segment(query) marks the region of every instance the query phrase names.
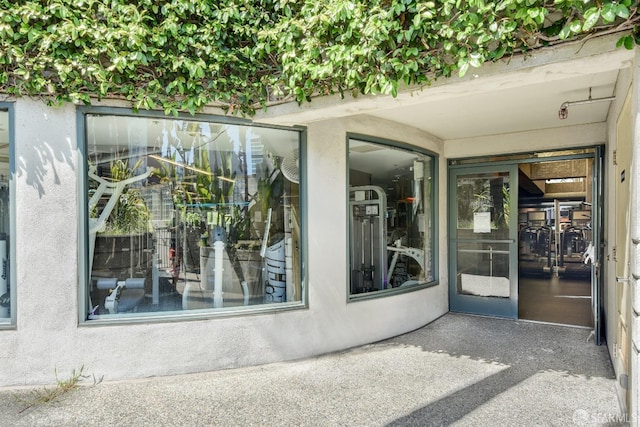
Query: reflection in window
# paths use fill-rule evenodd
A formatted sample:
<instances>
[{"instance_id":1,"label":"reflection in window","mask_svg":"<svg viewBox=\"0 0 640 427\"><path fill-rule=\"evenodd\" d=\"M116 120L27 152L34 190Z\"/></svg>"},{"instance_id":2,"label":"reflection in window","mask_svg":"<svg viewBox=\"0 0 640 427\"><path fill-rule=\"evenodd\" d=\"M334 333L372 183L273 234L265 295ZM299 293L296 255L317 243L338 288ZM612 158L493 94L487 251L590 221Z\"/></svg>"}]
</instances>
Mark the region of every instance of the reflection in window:
<instances>
[{"instance_id":1,"label":"reflection in window","mask_svg":"<svg viewBox=\"0 0 640 427\"><path fill-rule=\"evenodd\" d=\"M457 229L459 234L464 230L472 230L476 233L491 233L493 238L508 238L510 211L509 175L504 173L489 174L467 175L457 178Z\"/></svg>"},{"instance_id":2,"label":"reflection in window","mask_svg":"<svg viewBox=\"0 0 640 427\"><path fill-rule=\"evenodd\" d=\"M511 293L509 278L510 266L509 262L510 206L511 202L509 172L494 172L490 173L465 174L456 178L456 209L457 267L457 294L509 298Z\"/></svg>"},{"instance_id":3,"label":"reflection in window","mask_svg":"<svg viewBox=\"0 0 640 427\"><path fill-rule=\"evenodd\" d=\"M217 310L275 303L297 302L302 301L299 212L299 174L298 159L300 135L295 131L167 118L148 118L87 114L86 118L89 236L89 318L126 313L173 312L185 310Z\"/></svg>"},{"instance_id":4,"label":"reflection in window","mask_svg":"<svg viewBox=\"0 0 640 427\"><path fill-rule=\"evenodd\" d=\"M350 264L350 295L361 294L397 288L406 288L433 282L435 277L433 257L434 251L433 243L434 229L433 188L434 158L415 151L354 139L349 139L349 168Z\"/></svg>"},{"instance_id":5,"label":"reflection in window","mask_svg":"<svg viewBox=\"0 0 640 427\"><path fill-rule=\"evenodd\" d=\"M12 315L11 310L11 300L15 295L15 291L10 280L10 274L9 270L10 262L9 256L10 252L10 209L9 176L10 170L9 155L10 151L9 130L9 111L0 109L0 261L1 265L0 280L0 321L10 319Z\"/></svg>"}]
</instances>

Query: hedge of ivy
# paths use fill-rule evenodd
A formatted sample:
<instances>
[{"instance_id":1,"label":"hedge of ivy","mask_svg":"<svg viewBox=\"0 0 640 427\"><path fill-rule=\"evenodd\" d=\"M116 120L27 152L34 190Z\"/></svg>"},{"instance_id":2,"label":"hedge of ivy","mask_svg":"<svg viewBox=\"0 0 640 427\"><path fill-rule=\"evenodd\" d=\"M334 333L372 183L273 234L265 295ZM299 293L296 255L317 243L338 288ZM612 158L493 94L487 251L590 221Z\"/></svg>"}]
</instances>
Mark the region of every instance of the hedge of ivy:
<instances>
[{"instance_id":1,"label":"hedge of ivy","mask_svg":"<svg viewBox=\"0 0 640 427\"><path fill-rule=\"evenodd\" d=\"M207 105L219 105L233 113L248 114L277 100L309 101L313 96L338 92L396 94L400 84L427 84L431 79L465 73L472 67L545 45L607 31L634 30L621 35L619 44L631 49L635 45L636 1L531 0L471 1L451 0L425 1L409 0L177 0L162 2L155 0L0 0L0 92L12 96L38 96L54 104L65 102L90 103L92 99L117 98L130 100L134 108L161 109L168 114L183 111L194 113Z\"/></svg>"}]
</instances>

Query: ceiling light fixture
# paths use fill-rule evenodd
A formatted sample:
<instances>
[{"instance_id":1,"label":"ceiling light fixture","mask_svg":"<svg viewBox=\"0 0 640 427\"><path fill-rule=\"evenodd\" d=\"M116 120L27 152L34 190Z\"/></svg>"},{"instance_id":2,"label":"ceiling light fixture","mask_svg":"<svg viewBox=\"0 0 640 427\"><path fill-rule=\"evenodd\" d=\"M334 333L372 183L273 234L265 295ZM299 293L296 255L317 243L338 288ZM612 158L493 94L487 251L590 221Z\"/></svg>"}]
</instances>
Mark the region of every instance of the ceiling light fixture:
<instances>
[{"instance_id":1,"label":"ceiling light fixture","mask_svg":"<svg viewBox=\"0 0 640 427\"><path fill-rule=\"evenodd\" d=\"M589 98L585 100L571 101L566 101L562 103L560 109L558 113L558 117L561 121L568 117L568 107L571 106L576 105L589 104L599 102L611 101L615 100L615 96L606 97L600 98L592 98L591 93L593 88L589 88Z\"/></svg>"}]
</instances>

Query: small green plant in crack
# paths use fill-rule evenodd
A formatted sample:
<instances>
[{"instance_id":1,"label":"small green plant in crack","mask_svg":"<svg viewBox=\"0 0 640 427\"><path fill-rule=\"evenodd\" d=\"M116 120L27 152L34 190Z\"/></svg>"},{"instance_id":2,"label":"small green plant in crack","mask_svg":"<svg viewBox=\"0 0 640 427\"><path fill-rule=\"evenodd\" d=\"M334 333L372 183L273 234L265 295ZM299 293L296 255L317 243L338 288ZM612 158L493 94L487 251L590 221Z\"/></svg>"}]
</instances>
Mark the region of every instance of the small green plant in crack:
<instances>
[{"instance_id":1,"label":"small green plant in crack","mask_svg":"<svg viewBox=\"0 0 640 427\"><path fill-rule=\"evenodd\" d=\"M79 370L73 369L69 377L65 379L60 379L56 368L55 373L56 385L51 388L45 387L32 390L25 396L14 394L14 398L20 403L26 405L18 413L22 413L35 406L47 404L54 402L63 395L69 392L73 391L79 387L81 381L85 380L91 377L93 380L93 386L100 384L104 377L97 378L93 375L86 374L84 366L81 366Z\"/></svg>"}]
</instances>

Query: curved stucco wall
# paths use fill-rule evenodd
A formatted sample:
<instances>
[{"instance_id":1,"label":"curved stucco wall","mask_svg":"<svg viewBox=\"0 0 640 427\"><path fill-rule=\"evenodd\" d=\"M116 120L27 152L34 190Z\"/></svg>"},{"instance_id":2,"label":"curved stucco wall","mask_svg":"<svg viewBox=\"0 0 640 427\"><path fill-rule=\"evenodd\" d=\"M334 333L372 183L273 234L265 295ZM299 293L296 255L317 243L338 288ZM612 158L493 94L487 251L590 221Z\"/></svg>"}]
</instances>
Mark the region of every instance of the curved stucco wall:
<instances>
[{"instance_id":1,"label":"curved stucco wall","mask_svg":"<svg viewBox=\"0 0 640 427\"><path fill-rule=\"evenodd\" d=\"M442 144L422 132L364 116L340 121L317 122L308 125L308 309L233 317L130 324L78 324L78 258L78 219L82 201L78 199L77 179L82 176L84 165L78 163L75 106L51 108L38 101L20 98L15 103L15 237L14 281L17 293L16 327L0 330L0 385L51 383L56 372L63 378L72 370L84 366L86 372L111 380L239 367L301 358L339 350L383 339L420 327L445 313L448 308L445 258L440 256L440 285L414 292L353 303L346 303L347 270L346 132L355 132L400 141L442 153ZM445 194L444 162L440 158L439 218L444 218ZM446 235L441 231L439 237L439 253L446 253Z\"/></svg>"}]
</instances>

